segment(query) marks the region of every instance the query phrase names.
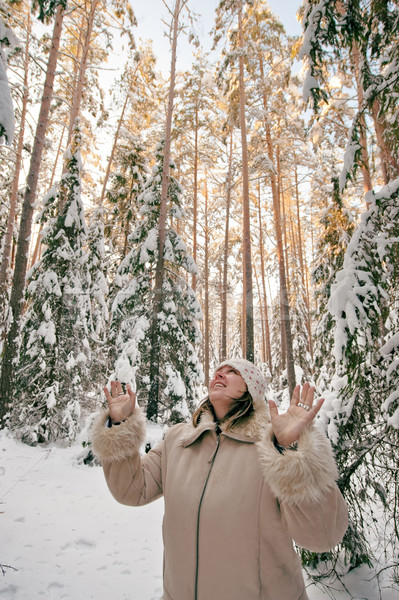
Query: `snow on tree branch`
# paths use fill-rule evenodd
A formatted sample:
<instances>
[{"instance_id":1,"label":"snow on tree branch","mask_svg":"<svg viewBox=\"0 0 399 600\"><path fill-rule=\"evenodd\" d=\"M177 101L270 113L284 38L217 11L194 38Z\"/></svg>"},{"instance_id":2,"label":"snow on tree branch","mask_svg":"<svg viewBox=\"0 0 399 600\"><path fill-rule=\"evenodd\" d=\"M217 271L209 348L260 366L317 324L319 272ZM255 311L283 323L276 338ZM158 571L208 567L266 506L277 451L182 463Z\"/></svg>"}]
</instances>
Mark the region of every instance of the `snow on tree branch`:
<instances>
[{"instance_id":1,"label":"snow on tree branch","mask_svg":"<svg viewBox=\"0 0 399 600\"><path fill-rule=\"evenodd\" d=\"M4 140L9 146L12 143L15 130L15 119L12 99L6 72L7 64L7 54L3 47L4 45L8 50L8 52L18 46L19 41L12 31L6 27L0 18L0 144Z\"/></svg>"}]
</instances>

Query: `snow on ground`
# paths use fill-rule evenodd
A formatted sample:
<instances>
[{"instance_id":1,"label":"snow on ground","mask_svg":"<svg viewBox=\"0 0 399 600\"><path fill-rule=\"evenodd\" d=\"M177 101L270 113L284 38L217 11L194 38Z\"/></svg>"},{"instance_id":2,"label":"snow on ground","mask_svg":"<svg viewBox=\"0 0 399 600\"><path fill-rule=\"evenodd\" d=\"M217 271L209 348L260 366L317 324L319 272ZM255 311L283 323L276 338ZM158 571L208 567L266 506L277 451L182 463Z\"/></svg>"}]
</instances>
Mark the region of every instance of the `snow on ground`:
<instances>
[{"instance_id":1,"label":"snow on ground","mask_svg":"<svg viewBox=\"0 0 399 600\"><path fill-rule=\"evenodd\" d=\"M53 447L31 447L14 440L6 431L0 431L0 563L18 570L3 567L4 575L0 573L0 600L63 600L159 600L162 595L162 543L161 532L163 501L159 500L145 507L133 508L120 505L112 498L106 487L101 468L97 466L91 467L78 463L82 448L78 443L69 448ZM312 585L308 586L309 600L346 600L350 598L372 600L394 600L398 596L390 589L383 590L381 597L378 593L376 580L369 581L370 572L356 570L344 579L351 594L336 590L327 594Z\"/></svg>"}]
</instances>

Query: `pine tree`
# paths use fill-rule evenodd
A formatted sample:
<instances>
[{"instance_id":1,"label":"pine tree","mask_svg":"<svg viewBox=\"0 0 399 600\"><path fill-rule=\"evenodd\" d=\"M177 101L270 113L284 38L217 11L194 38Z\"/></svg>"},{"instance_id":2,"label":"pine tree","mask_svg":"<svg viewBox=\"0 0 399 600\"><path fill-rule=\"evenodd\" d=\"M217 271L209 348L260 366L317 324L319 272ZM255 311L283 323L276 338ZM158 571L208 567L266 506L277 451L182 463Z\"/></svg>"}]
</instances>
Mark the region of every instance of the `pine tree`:
<instances>
[{"instance_id":1,"label":"pine tree","mask_svg":"<svg viewBox=\"0 0 399 600\"><path fill-rule=\"evenodd\" d=\"M23 440L30 443L44 442L59 439L73 440L78 432L81 412L91 380L90 375L91 358L90 345L91 337L90 276L88 271L87 242L87 231L81 197L80 170L80 132L75 129L71 144L65 155L65 172L59 185L50 190L45 200L40 219L44 226L42 239L45 249L41 259L30 272L27 293L28 309L23 321L20 357L17 371L15 396L19 402L13 406L11 423ZM63 209L58 213L59 205Z\"/></svg>"},{"instance_id":2,"label":"pine tree","mask_svg":"<svg viewBox=\"0 0 399 600\"><path fill-rule=\"evenodd\" d=\"M184 420L194 405L197 390L202 380L202 371L198 360L196 348L200 339L197 321L202 314L194 293L186 281L184 273L196 273L195 263L188 254L184 242L170 224L171 219L178 222L184 215L181 200L182 190L174 178L170 175L168 190L168 221L165 234L164 259L165 265L161 304L158 316L156 332L159 342L159 361L160 369L159 380L160 398L157 416L164 422L172 423ZM141 219L129 239L132 249L120 265L117 276L124 285L116 295L111 311L111 339L114 344L115 360L122 354L130 363L130 372L133 376L137 369L137 388L139 400L148 407L148 397L150 392L151 340L149 334L153 309L153 291L155 283L155 271L158 258L158 225L163 165L163 148L161 144L156 150L156 161L141 193L137 200Z\"/></svg>"},{"instance_id":3,"label":"pine tree","mask_svg":"<svg viewBox=\"0 0 399 600\"><path fill-rule=\"evenodd\" d=\"M19 347L19 341L28 257L29 244L35 203L35 198L39 175L39 169L45 141L45 133L48 121L52 96L61 33L64 14L63 0L52 0L48 9L50 15L55 10L55 19L51 48L47 65L46 76L31 158L26 184L15 263L10 301L11 322L4 348L0 382L0 427L4 422L4 417L8 410L11 399L11 392L14 382L14 370L17 360ZM46 13L43 7L47 2L42 1L41 6L41 14L45 17Z\"/></svg>"}]
</instances>

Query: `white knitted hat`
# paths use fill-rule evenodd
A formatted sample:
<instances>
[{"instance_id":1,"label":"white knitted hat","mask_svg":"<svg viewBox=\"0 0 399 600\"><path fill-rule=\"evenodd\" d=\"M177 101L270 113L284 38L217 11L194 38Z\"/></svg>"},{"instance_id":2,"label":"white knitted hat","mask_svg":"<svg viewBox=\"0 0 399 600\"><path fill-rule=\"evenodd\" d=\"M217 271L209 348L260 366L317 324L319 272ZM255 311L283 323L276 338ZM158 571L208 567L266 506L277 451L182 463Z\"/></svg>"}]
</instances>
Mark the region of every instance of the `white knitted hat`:
<instances>
[{"instance_id":1,"label":"white knitted hat","mask_svg":"<svg viewBox=\"0 0 399 600\"><path fill-rule=\"evenodd\" d=\"M254 408L259 409L265 405L265 398L267 386L265 379L261 372L254 364L247 360L242 358L232 358L221 363L214 372L226 365L230 366L237 370L246 383L248 390L252 397Z\"/></svg>"}]
</instances>

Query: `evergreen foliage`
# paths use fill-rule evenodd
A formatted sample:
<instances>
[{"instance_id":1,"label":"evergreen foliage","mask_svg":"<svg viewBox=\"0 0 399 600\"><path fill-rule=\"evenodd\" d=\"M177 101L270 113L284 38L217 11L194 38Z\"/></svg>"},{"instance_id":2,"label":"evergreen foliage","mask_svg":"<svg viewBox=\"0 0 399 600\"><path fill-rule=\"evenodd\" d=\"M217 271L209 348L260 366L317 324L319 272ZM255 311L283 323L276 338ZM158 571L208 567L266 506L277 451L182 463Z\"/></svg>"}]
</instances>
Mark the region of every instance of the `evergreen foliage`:
<instances>
[{"instance_id":1,"label":"evergreen foliage","mask_svg":"<svg viewBox=\"0 0 399 600\"><path fill-rule=\"evenodd\" d=\"M378 142L384 159L388 159L384 166L388 173L388 179L397 177L399 173L399 119L397 111L397 96L399 89L399 36L398 31L399 9L396 2L369 2L365 0L346 1L314 0L305 0L303 11L304 38L299 56L306 60L307 70L303 91L305 100L311 99L316 113L323 104L328 102L327 84L328 74L325 69L325 58L332 53L336 60L345 56L348 68L354 67L350 63L352 53L355 47L360 52L360 79L364 92L364 102L353 118L345 160L345 166L341 179L341 189L345 184L347 179L354 177L360 164L360 143L361 129L365 127L363 113L368 112L373 118L377 134L381 131Z\"/></svg>"},{"instance_id":2,"label":"evergreen foliage","mask_svg":"<svg viewBox=\"0 0 399 600\"><path fill-rule=\"evenodd\" d=\"M335 322L327 307L330 298L331 288L338 272L342 269L346 250L354 230L355 224L349 210L345 208L339 189L338 177L333 179L330 187L332 191L330 204L321 215L320 222L323 229L317 241L316 253L317 257L313 268L312 277L315 286L314 293L317 306L317 311L315 317L314 345L315 357L315 372L317 388L321 394L327 389L335 372L335 362L333 353L335 326Z\"/></svg>"},{"instance_id":3,"label":"evergreen foliage","mask_svg":"<svg viewBox=\"0 0 399 600\"><path fill-rule=\"evenodd\" d=\"M108 243L111 243L113 249L121 248L121 259L125 257L128 251L128 238L133 229L137 214L136 199L142 191L148 168L144 147L138 138L125 129L121 129L120 137L114 159L114 168L106 195L106 205L110 210L106 211L105 233Z\"/></svg>"},{"instance_id":4,"label":"evergreen foliage","mask_svg":"<svg viewBox=\"0 0 399 600\"><path fill-rule=\"evenodd\" d=\"M105 381L108 363L106 351L107 349L106 341L108 336L109 320L109 308L108 304L109 288L106 276L106 257L104 239L103 210L99 208L94 211L88 232L88 263L87 268L89 276L89 293L91 305L91 315L90 340L92 352L91 367L92 381Z\"/></svg>"},{"instance_id":5,"label":"evergreen foliage","mask_svg":"<svg viewBox=\"0 0 399 600\"><path fill-rule=\"evenodd\" d=\"M172 175L169 180L168 199L168 222L164 253L165 267L161 310L158 316L157 334L159 338L160 358L160 382L161 398L158 414L162 422L174 423L186 419L193 406L197 391L203 377L196 350L200 337L197 321L201 316L201 310L194 293L184 278L184 273L192 273L196 271L195 263L189 255L182 239L171 225L171 221L179 221L184 215L181 200L182 190ZM150 340L148 334L152 312L154 278L158 251L157 234L163 162L162 145L156 150L156 161L140 195L137 199L140 217L135 229L128 239L132 247L118 269L117 278L121 283L121 289L116 295L111 311L111 340L114 344L115 359L124 352L130 362L132 376L138 367L137 388L139 400L146 405L150 388Z\"/></svg>"},{"instance_id":6,"label":"evergreen foliage","mask_svg":"<svg viewBox=\"0 0 399 600\"><path fill-rule=\"evenodd\" d=\"M397 327L398 323L397 306L399 290L398 269L398 208L399 178L377 193L369 192L367 199L371 208L364 214L349 243L342 266L331 289L329 309L335 321L334 357L336 362L336 371L332 385L335 394L328 394L324 412L328 434L334 445L341 475L340 486L349 504L351 523L343 542L348 561L353 568L363 563L371 564L375 558L369 545L369 528L374 527L380 543L387 551L397 553L399 542L396 520L397 479L396 474L399 445L398 344ZM383 520L376 519L375 514L379 509L384 516Z\"/></svg>"},{"instance_id":7,"label":"evergreen foliage","mask_svg":"<svg viewBox=\"0 0 399 600\"><path fill-rule=\"evenodd\" d=\"M12 423L24 441L32 443L61 439L73 440L79 428L81 411L90 379L91 314L87 247L87 231L81 197L80 170L80 132L75 130L71 145L65 154L65 172L59 185L51 189L44 200L40 221L43 225L42 239L45 249L41 259L30 272L27 293L28 310L24 316L21 337L21 347L16 380L16 402L12 410Z\"/></svg>"}]
</instances>

